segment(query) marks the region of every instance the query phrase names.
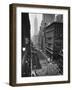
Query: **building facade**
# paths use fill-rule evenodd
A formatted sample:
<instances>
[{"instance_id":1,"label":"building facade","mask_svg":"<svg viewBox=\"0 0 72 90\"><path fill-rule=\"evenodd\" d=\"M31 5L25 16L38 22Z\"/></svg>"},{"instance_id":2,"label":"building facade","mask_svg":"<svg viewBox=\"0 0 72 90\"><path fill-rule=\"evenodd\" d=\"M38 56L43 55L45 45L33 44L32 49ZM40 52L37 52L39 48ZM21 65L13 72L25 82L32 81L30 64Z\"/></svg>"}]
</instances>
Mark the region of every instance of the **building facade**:
<instances>
[{"instance_id":1,"label":"building facade","mask_svg":"<svg viewBox=\"0 0 72 90\"><path fill-rule=\"evenodd\" d=\"M58 63L58 64L61 69L62 72L63 66L62 68L63 64L63 16L61 15L53 15L55 14L52 15L48 14L50 15L45 14L44 16L43 14L43 18L42 23L40 28L39 37L39 47L47 56L47 57L51 58L49 59L57 63Z\"/></svg>"}]
</instances>

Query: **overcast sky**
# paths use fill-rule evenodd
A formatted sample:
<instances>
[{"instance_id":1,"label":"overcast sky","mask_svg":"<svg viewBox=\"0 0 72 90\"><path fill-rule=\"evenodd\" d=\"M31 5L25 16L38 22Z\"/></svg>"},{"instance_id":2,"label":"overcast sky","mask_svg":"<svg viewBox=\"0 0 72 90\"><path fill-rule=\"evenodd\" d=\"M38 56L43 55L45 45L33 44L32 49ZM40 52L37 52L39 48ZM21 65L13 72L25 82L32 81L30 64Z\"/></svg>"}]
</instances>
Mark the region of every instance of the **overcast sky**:
<instances>
[{"instance_id":1,"label":"overcast sky","mask_svg":"<svg viewBox=\"0 0 72 90\"><path fill-rule=\"evenodd\" d=\"M37 18L38 23L38 27L37 34L39 32L42 19L42 14L29 14L30 23L31 27L31 31L30 29L31 33L31 38L34 34L34 29L35 31L34 22L36 16Z\"/></svg>"}]
</instances>

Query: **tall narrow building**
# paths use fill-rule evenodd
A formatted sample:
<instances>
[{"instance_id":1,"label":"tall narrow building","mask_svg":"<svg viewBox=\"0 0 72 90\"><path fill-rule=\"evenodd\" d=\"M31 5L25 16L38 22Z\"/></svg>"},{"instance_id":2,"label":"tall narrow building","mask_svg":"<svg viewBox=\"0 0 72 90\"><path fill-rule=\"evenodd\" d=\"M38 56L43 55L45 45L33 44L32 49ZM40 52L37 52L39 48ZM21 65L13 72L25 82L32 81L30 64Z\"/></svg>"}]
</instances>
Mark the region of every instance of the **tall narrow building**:
<instances>
[{"instance_id":1,"label":"tall narrow building","mask_svg":"<svg viewBox=\"0 0 72 90\"><path fill-rule=\"evenodd\" d=\"M34 32L33 39L32 42L33 40L33 45L36 47L38 47L38 23L37 16L35 16L34 21Z\"/></svg>"},{"instance_id":2,"label":"tall narrow building","mask_svg":"<svg viewBox=\"0 0 72 90\"><path fill-rule=\"evenodd\" d=\"M34 35L37 35L38 33L38 23L37 16L35 16L34 23Z\"/></svg>"}]
</instances>

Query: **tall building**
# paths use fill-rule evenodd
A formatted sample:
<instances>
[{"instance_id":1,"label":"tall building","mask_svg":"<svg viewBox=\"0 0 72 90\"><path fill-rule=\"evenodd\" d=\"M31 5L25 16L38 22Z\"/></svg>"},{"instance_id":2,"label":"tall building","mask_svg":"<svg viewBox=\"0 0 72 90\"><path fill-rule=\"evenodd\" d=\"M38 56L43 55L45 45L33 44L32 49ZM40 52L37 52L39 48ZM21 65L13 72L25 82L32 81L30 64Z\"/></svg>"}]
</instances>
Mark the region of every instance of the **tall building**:
<instances>
[{"instance_id":1,"label":"tall building","mask_svg":"<svg viewBox=\"0 0 72 90\"><path fill-rule=\"evenodd\" d=\"M34 24L34 34L32 38L33 45L36 47L38 47L38 21L36 16L35 15Z\"/></svg>"},{"instance_id":2,"label":"tall building","mask_svg":"<svg viewBox=\"0 0 72 90\"><path fill-rule=\"evenodd\" d=\"M63 66L62 68L63 64L63 51L62 53L63 49L63 15L53 15L55 14L49 15L51 14L47 15L49 14L44 14L43 17L40 29L39 36L39 47L47 56L51 58L51 60L53 60L58 63L58 64L60 68L62 72L63 70Z\"/></svg>"},{"instance_id":3,"label":"tall building","mask_svg":"<svg viewBox=\"0 0 72 90\"><path fill-rule=\"evenodd\" d=\"M34 21L34 35L37 35L38 33L38 23L37 16L35 16Z\"/></svg>"},{"instance_id":4,"label":"tall building","mask_svg":"<svg viewBox=\"0 0 72 90\"><path fill-rule=\"evenodd\" d=\"M54 22L55 16L55 14L43 14L43 19L41 25L41 26L45 26L43 27L47 26L53 22Z\"/></svg>"},{"instance_id":5,"label":"tall building","mask_svg":"<svg viewBox=\"0 0 72 90\"><path fill-rule=\"evenodd\" d=\"M44 54L45 52L45 40L44 33L45 27L47 27L52 23L54 22L55 18L55 14L43 14L42 19L41 25L39 33L39 48L43 50Z\"/></svg>"},{"instance_id":6,"label":"tall building","mask_svg":"<svg viewBox=\"0 0 72 90\"><path fill-rule=\"evenodd\" d=\"M43 14L43 18L41 23L40 31L39 31L39 46L43 51L45 51L45 46L48 46L45 44L46 42L45 38L50 37L49 39L47 39L48 43L50 39L51 39L52 42L54 42L54 40L53 39L51 39L51 37L54 38L55 35L54 35L53 30L54 30L54 24L57 24L58 26L55 29L56 31L59 31L59 29L57 29L59 26L57 23L63 23L63 15L58 15L58 14ZM53 49L53 45L50 45L50 43L48 45L51 46L50 49ZM60 33L62 30L60 30ZM47 33L47 36L46 36L46 33ZM53 24L53 23L55 23ZM45 33L45 32L47 32Z\"/></svg>"},{"instance_id":7,"label":"tall building","mask_svg":"<svg viewBox=\"0 0 72 90\"><path fill-rule=\"evenodd\" d=\"M31 58L30 44L30 27L29 14L27 13L23 13L21 14L22 18L21 16L22 21L22 25L21 38L22 38L21 41L22 39L21 44L21 54L22 64L21 67L22 65L21 70L21 76L23 77L27 77L31 76L31 63L30 56ZM25 48L25 50L22 49Z\"/></svg>"}]
</instances>

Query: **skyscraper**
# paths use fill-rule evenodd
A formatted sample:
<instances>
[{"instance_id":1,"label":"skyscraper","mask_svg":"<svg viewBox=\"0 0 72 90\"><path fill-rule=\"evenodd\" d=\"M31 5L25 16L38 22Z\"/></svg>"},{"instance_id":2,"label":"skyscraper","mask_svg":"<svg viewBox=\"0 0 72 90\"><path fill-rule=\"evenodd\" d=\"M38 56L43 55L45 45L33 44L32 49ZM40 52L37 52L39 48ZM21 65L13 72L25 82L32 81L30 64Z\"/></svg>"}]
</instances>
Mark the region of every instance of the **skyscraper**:
<instances>
[{"instance_id":1,"label":"skyscraper","mask_svg":"<svg viewBox=\"0 0 72 90\"><path fill-rule=\"evenodd\" d=\"M35 16L34 23L34 35L37 35L38 33L38 23L37 16Z\"/></svg>"},{"instance_id":2,"label":"skyscraper","mask_svg":"<svg viewBox=\"0 0 72 90\"><path fill-rule=\"evenodd\" d=\"M35 47L38 47L38 31L39 33L38 28L38 23L37 16L35 14L34 23L34 32L33 39L32 40Z\"/></svg>"}]
</instances>

